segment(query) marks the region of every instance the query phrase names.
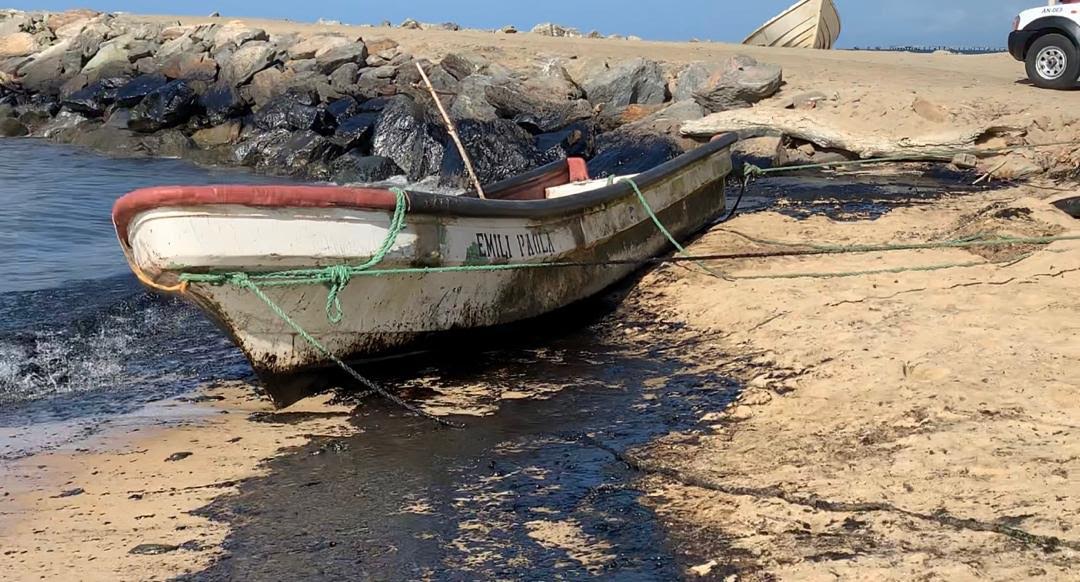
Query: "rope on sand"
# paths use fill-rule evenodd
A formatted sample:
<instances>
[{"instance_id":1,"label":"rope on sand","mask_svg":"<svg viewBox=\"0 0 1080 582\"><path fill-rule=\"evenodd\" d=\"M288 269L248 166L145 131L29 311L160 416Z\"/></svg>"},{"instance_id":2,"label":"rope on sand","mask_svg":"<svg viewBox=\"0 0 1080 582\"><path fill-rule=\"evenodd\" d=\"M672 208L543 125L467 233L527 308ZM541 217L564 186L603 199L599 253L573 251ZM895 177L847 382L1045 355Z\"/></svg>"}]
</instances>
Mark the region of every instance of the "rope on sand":
<instances>
[{"instance_id":1,"label":"rope on sand","mask_svg":"<svg viewBox=\"0 0 1080 582\"><path fill-rule=\"evenodd\" d=\"M339 324L345 317L339 296L354 277L448 273L455 272L483 272L566 267L596 267L633 264L643 265L654 261L603 261L592 263L568 263L564 262L377 269L391 251L405 227L408 204L407 193L399 188L391 188L397 200L385 239L374 254L362 265L336 265L320 269L306 269L254 274L240 271L236 272L204 274L182 273L178 285L166 288L155 283L139 271L140 280L154 288L183 293L188 292L191 284L231 285L248 290L317 352L344 371L368 390L415 414L446 426L461 428L460 424L432 415L405 401L359 373L308 332L264 292L263 288L323 284L329 286L325 308L327 319L332 324ZM773 279L832 278L889 273L922 272L996 264L992 262L965 262L926 266L825 273L803 273L780 275L731 276L709 267L703 261L740 258L881 252L905 250L1025 245L1044 245L1067 240L1080 240L1080 236L1019 238L978 236L937 242L870 245L803 244L763 240L753 242L791 247L802 246L810 250L703 257L691 256L660 219L635 181L626 177L620 181L629 184L652 223L684 260L692 262L708 275L728 281ZM896 156L886 158L764 169L748 164L744 167L740 197L721 222L732 217L750 182L756 177L774 173L852 165L860 165L913 160L913 156ZM680 262L672 259L659 259L654 262Z\"/></svg>"}]
</instances>

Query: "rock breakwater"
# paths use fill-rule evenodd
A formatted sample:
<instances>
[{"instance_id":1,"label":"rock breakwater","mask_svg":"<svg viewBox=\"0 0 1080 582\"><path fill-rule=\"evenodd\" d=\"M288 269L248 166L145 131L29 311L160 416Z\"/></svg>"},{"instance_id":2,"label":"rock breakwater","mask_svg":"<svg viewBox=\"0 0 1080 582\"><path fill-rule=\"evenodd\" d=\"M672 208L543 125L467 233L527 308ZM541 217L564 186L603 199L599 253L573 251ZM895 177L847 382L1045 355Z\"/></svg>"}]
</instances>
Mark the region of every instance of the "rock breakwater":
<instances>
[{"instance_id":1,"label":"rock breakwater","mask_svg":"<svg viewBox=\"0 0 1080 582\"><path fill-rule=\"evenodd\" d=\"M406 53L394 40L378 36L378 29L357 29L355 33L277 34L236 21L175 27L134 16L79 10L60 13L0 11L0 137L37 136L123 155L181 157L205 164L249 166L263 172L342 183L383 181L395 176L454 189L467 187L463 165L434 109L431 97L419 84L418 64L423 67L455 119L483 182L495 181L570 155L590 159L593 176L638 172L681 153L690 145L671 128L715 109L714 93L735 96L722 106L742 106L760 98L760 92L738 91L746 61L675 67L641 58L577 63L571 76L564 60L540 60L514 70L476 53L450 53L435 62ZM766 90L774 92L781 82L779 68L764 71Z\"/></svg>"}]
</instances>

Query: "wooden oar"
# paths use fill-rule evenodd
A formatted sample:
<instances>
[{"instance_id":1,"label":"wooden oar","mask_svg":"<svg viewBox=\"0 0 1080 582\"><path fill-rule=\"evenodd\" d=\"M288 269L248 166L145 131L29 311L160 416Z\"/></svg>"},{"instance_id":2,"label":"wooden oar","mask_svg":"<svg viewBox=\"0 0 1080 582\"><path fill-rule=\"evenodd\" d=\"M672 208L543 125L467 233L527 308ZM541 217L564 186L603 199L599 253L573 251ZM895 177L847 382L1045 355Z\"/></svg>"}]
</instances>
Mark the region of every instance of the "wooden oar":
<instances>
[{"instance_id":1,"label":"wooden oar","mask_svg":"<svg viewBox=\"0 0 1080 582\"><path fill-rule=\"evenodd\" d=\"M455 125L443 105L435 89L419 61L417 61L416 66L436 105L458 150L479 197L482 199L486 198L481 184L476 174L471 160L460 139Z\"/></svg>"}]
</instances>

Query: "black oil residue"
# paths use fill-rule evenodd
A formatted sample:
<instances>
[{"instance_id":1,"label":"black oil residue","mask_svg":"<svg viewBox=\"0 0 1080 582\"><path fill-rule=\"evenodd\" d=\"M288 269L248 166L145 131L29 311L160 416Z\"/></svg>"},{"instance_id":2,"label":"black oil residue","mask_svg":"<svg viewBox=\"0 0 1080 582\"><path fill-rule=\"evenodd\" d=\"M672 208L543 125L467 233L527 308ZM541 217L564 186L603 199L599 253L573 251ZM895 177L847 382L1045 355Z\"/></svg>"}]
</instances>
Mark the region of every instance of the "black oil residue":
<instances>
[{"instance_id":1,"label":"black oil residue","mask_svg":"<svg viewBox=\"0 0 1080 582\"><path fill-rule=\"evenodd\" d=\"M943 169L939 166L920 165L897 173L874 174L846 172L801 172L797 174L774 174L751 182L740 208L744 212L772 211L801 220L815 216L822 216L839 221L875 220L898 208L928 205L938 200L1006 186L1004 182L996 182L992 185L971 185L972 178L970 174ZM730 187L728 193L729 201L738 195L738 187Z\"/></svg>"},{"instance_id":2,"label":"black oil residue","mask_svg":"<svg viewBox=\"0 0 1080 582\"><path fill-rule=\"evenodd\" d=\"M222 498L200 512L232 525L224 557L190 580L491 579L574 579L593 576L616 576L621 580L677 579L685 567L653 513L641 504L634 473L593 442L624 451L674 431L695 430L703 413L720 409L738 393L737 384L699 366L704 361L721 362L721 354L690 353L662 333L635 340L637 326L617 313L584 329L554 338L540 336L512 347L477 353L462 351L411 371L439 389L480 384L494 389L528 392L531 385L560 386L550 397L504 401L494 416L467 419L464 430L445 429L377 403L365 404L354 420L361 432L350 438L321 438L269 462L269 475L244 483L238 496ZM562 542L543 533L551 527L574 534Z\"/></svg>"}]
</instances>

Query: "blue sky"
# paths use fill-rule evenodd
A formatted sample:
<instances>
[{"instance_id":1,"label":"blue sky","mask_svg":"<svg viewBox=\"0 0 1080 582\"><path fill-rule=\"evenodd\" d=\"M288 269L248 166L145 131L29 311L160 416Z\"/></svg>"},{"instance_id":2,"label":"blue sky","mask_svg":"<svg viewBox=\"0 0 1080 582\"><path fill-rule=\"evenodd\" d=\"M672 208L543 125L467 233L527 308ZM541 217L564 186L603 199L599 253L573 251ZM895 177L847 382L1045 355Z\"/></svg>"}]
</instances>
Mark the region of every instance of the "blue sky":
<instances>
[{"instance_id":1,"label":"blue sky","mask_svg":"<svg viewBox=\"0 0 1080 582\"><path fill-rule=\"evenodd\" d=\"M13 8L57 10L87 5L103 11L162 12L204 15L217 10L224 16L256 16L309 21L324 18L350 23L377 23L385 19L397 23L408 17L431 22L453 21L471 28L493 28L510 24L526 29L539 22L554 22L589 30L636 35L656 40L682 40L694 37L723 41L738 41L759 24L795 0L661 0L647 3L640 0L546 0L522 2L518 0L318 0L310 3L291 0L189 0L170 4L128 0L85 0L78 2L62 0L15 1ZM1004 46L1013 18L1021 9L1047 4L1042 0L836 0L845 27L839 43L844 47L875 45L927 44Z\"/></svg>"}]
</instances>

